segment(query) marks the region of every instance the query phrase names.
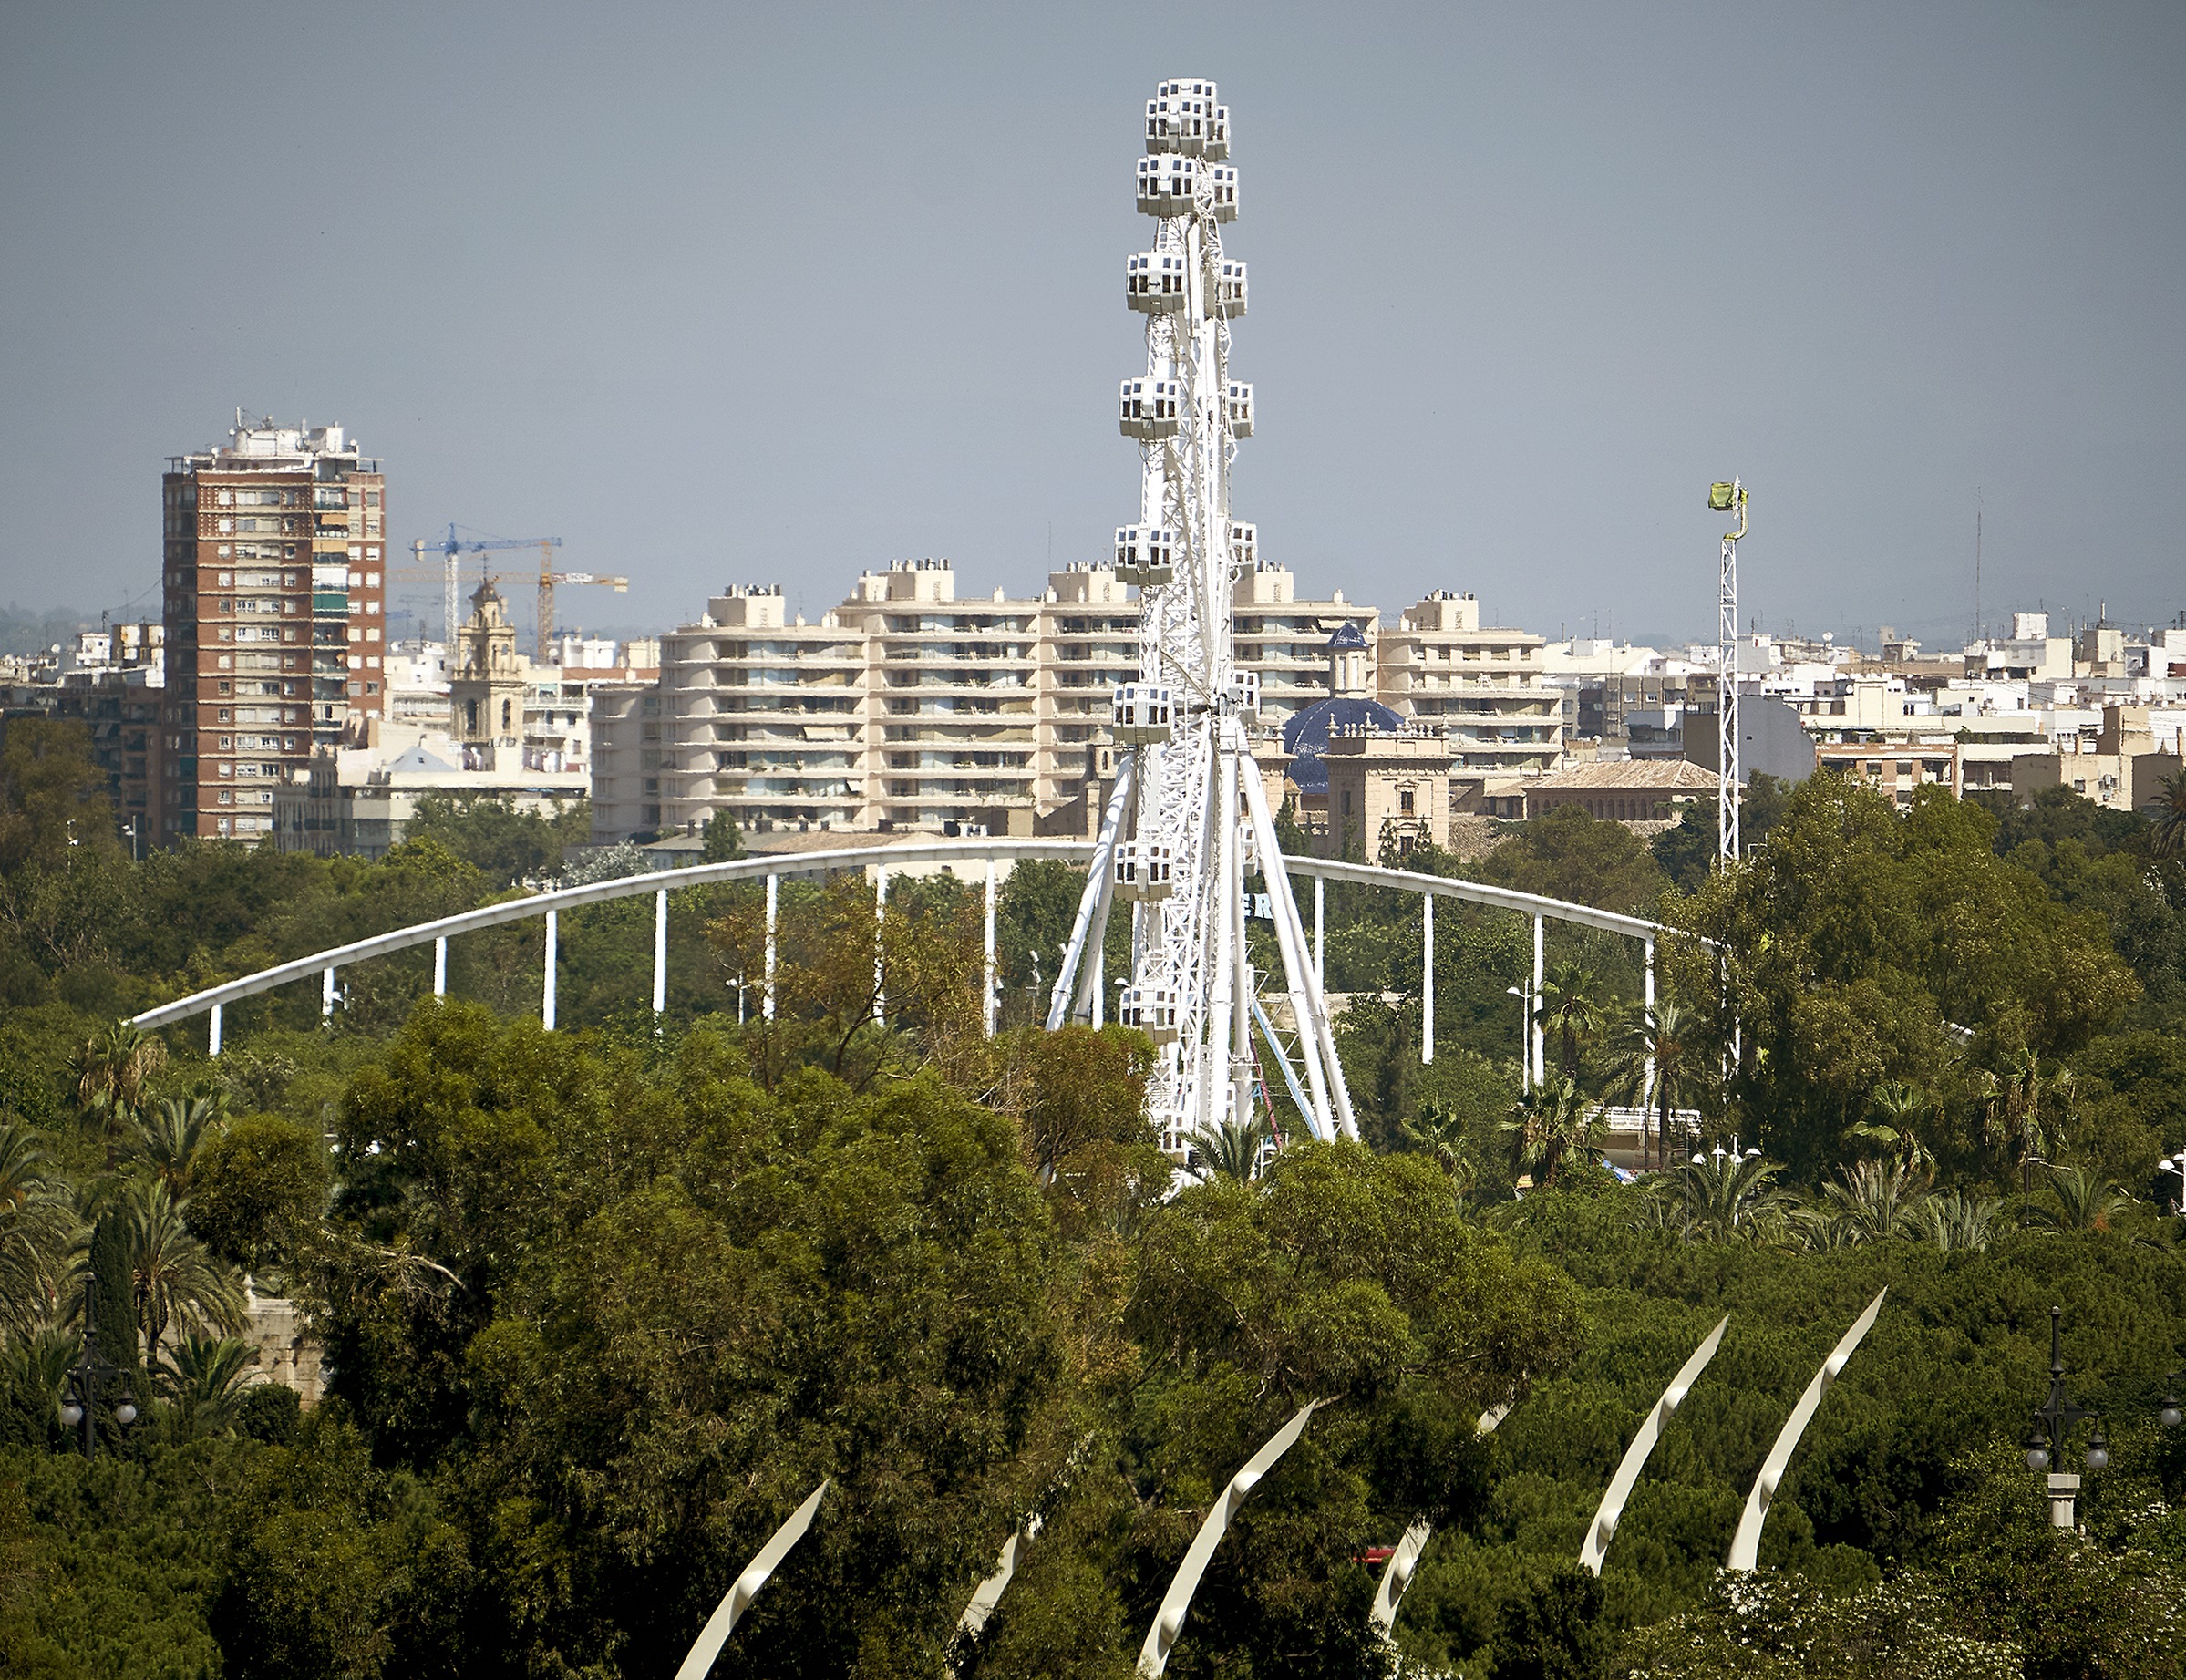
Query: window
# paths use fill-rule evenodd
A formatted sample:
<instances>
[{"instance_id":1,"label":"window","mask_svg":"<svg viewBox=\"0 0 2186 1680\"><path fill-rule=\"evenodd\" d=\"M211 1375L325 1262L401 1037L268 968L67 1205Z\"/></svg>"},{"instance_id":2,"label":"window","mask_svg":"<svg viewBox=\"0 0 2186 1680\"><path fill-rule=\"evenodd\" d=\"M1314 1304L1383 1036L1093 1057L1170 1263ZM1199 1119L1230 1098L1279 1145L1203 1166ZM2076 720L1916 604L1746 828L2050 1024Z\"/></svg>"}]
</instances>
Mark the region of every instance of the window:
<instances>
[{"instance_id":1,"label":"window","mask_svg":"<svg viewBox=\"0 0 2186 1680\"><path fill-rule=\"evenodd\" d=\"M1398 791L1398 807L1399 814L1406 816L1415 815L1415 790L1409 787L1403 787Z\"/></svg>"}]
</instances>

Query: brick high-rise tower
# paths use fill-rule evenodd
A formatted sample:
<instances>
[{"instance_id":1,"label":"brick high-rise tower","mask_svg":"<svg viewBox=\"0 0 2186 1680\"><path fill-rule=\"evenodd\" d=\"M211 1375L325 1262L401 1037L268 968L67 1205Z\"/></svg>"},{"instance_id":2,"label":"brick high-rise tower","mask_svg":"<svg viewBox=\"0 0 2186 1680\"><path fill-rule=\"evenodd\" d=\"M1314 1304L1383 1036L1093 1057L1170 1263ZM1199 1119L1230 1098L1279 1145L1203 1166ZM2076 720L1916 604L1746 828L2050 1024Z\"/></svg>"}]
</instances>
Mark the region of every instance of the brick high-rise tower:
<instances>
[{"instance_id":1,"label":"brick high-rise tower","mask_svg":"<svg viewBox=\"0 0 2186 1680\"><path fill-rule=\"evenodd\" d=\"M185 837L253 839L270 830L273 784L306 773L314 745L331 746L385 712L385 480L379 466L336 426L307 429L250 420L239 411L229 446L170 459L163 482L166 672L157 827L165 844Z\"/></svg>"}]
</instances>

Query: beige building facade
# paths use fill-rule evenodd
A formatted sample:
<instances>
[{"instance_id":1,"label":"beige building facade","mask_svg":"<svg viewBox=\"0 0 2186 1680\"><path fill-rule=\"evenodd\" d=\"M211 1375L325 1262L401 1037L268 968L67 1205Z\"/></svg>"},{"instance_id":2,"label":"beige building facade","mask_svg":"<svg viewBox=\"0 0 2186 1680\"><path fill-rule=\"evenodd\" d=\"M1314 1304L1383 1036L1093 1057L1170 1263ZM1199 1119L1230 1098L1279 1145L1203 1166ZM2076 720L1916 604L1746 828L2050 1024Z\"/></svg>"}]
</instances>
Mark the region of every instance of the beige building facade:
<instances>
[{"instance_id":1,"label":"beige building facade","mask_svg":"<svg viewBox=\"0 0 2186 1680\"><path fill-rule=\"evenodd\" d=\"M860 576L846 599L811 624L788 612L780 584L731 587L710 600L702 618L662 635L658 683L593 690L592 787L595 841L695 830L721 813L747 830L1083 832L1114 772L1110 690L1138 675L1139 613L1135 593L1106 564L1075 564L1050 573L1039 596L961 599L947 560L905 560ZM1562 749L1558 696L1540 684L1540 639L1516 631L1481 629L1472 598L1436 595L1387 633L1376 608L1331 595L1302 598L1289 570L1255 560L1233 586L1238 663L1260 675L1263 727L1331 696L1329 639L1348 625L1365 643L1358 664L1365 693L1376 692L1377 650L1397 635L1407 663L1394 707L1451 743L1460 765L1478 759L1500 768L1546 768Z\"/></svg>"},{"instance_id":2,"label":"beige building facade","mask_svg":"<svg viewBox=\"0 0 2186 1680\"><path fill-rule=\"evenodd\" d=\"M1441 730L1459 768L1504 775L1539 775L1554 768L1563 755L1562 692L1547 685L1543 666L1544 638L1520 630L1481 626L1479 602L1473 594L1437 591L1401 613L1394 629L1382 631L1376 653L1379 700L1401 715Z\"/></svg>"}]
</instances>

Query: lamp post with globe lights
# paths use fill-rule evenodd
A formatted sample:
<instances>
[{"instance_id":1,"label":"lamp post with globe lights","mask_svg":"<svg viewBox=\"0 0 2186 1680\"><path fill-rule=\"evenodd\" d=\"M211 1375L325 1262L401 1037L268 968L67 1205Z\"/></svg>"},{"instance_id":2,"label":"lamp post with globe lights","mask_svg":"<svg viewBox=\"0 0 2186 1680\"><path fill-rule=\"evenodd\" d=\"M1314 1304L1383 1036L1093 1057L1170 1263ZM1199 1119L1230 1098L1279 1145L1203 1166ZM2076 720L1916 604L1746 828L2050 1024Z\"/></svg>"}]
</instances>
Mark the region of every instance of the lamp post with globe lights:
<instances>
[{"instance_id":1,"label":"lamp post with globe lights","mask_svg":"<svg viewBox=\"0 0 2186 1680\"><path fill-rule=\"evenodd\" d=\"M2186 1212L2186 1149L2181 1149L2176 1158L2168 1157L2160 1158L2155 1167L2158 1179L2167 1175L2179 1181L2171 1192L2168 1211L2174 1213Z\"/></svg>"},{"instance_id":2,"label":"lamp post with globe lights","mask_svg":"<svg viewBox=\"0 0 2186 1680\"><path fill-rule=\"evenodd\" d=\"M2047 1402L2036 1408L2026 1456L2028 1469L2038 1474L2046 1472L2053 1527L2067 1529L2076 1527L2076 1500L2082 1478L2058 1469L2064 1447L2076 1425L2085 1418L2095 1421L2083 1460L2088 1472L2101 1472L2109 1464L2108 1443L2098 1414L2077 1406L2064 1388L2060 1345L2061 1309L2053 1305L2051 1380ZM2178 1408L2171 1404L2166 1415L2175 1416Z\"/></svg>"},{"instance_id":3,"label":"lamp post with globe lights","mask_svg":"<svg viewBox=\"0 0 2186 1680\"><path fill-rule=\"evenodd\" d=\"M96 1323L96 1288L88 1288L85 1296L85 1327L81 1352L77 1362L67 1370L68 1385L58 1414L63 1424L71 1428L81 1427L84 1454L88 1458L96 1455L98 1441L98 1413L102 1404L101 1392L119 1379L119 1397L106 1407L116 1425L127 1428L139 1416L129 1386L128 1374L105 1357L99 1349Z\"/></svg>"}]
</instances>

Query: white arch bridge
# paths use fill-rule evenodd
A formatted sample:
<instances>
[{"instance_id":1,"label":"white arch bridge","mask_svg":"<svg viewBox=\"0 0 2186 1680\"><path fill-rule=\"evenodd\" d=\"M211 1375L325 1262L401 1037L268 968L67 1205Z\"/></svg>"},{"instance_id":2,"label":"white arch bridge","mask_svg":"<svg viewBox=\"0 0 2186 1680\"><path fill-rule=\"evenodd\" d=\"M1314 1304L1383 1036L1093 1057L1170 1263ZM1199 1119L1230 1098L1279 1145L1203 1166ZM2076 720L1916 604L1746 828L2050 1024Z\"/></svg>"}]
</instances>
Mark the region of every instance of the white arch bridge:
<instances>
[{"instance_id":1,"label":"white arch bridge","mask_svg":"<svg viewBox=\"0 0 2186 1680\"><path fill-rule=\"evenodd\" d=\"M996 1014L995 914L1002 863L1037 859L1084 864L1096 861L1098 847L1092 840L976 838L848 848L793 855L758 856L658 871L544 892L351 942L192 993L132 1016L132 1025L149 1030L209 1015L209 1048L220 1054L225 1005L286 985L318 978L324 1015L334 1012L339 969L430 943L435 951L433 993L446 995L448 941L465 933L541 917L546 920L541 1016L547 1030L555 1028L560 912L651 893L655 904L651 1009L660 1015L666 1002L669 893L726 883L758 881L766 885L766 939L761 1018L774 1017L779 886L781 880L820 877L851 870L872 871L877 904L884 907L891 871L944 864L961 877L973 865L985 871L985 1019L991 1034ZM1433 911L1439 898L1524 914L1533 922L1532 964L1527 1015L1542 988L1545 922L1552 921L1582 925L1639 940L1645 946L1645 1002L1655 1001L1656 940L1665 930L1649 920L1477 882L1360 863L1284 855L1284 872L1313 881L1315 892L1311 982L1317 993L1323 974L1326 884L1330 880L1421 895L1422 1061L1433 1061ZM1535 1021L1527 1054L1532 1078L1542 1077L1545 1035Z\"/></svg>"}]
</instances>

